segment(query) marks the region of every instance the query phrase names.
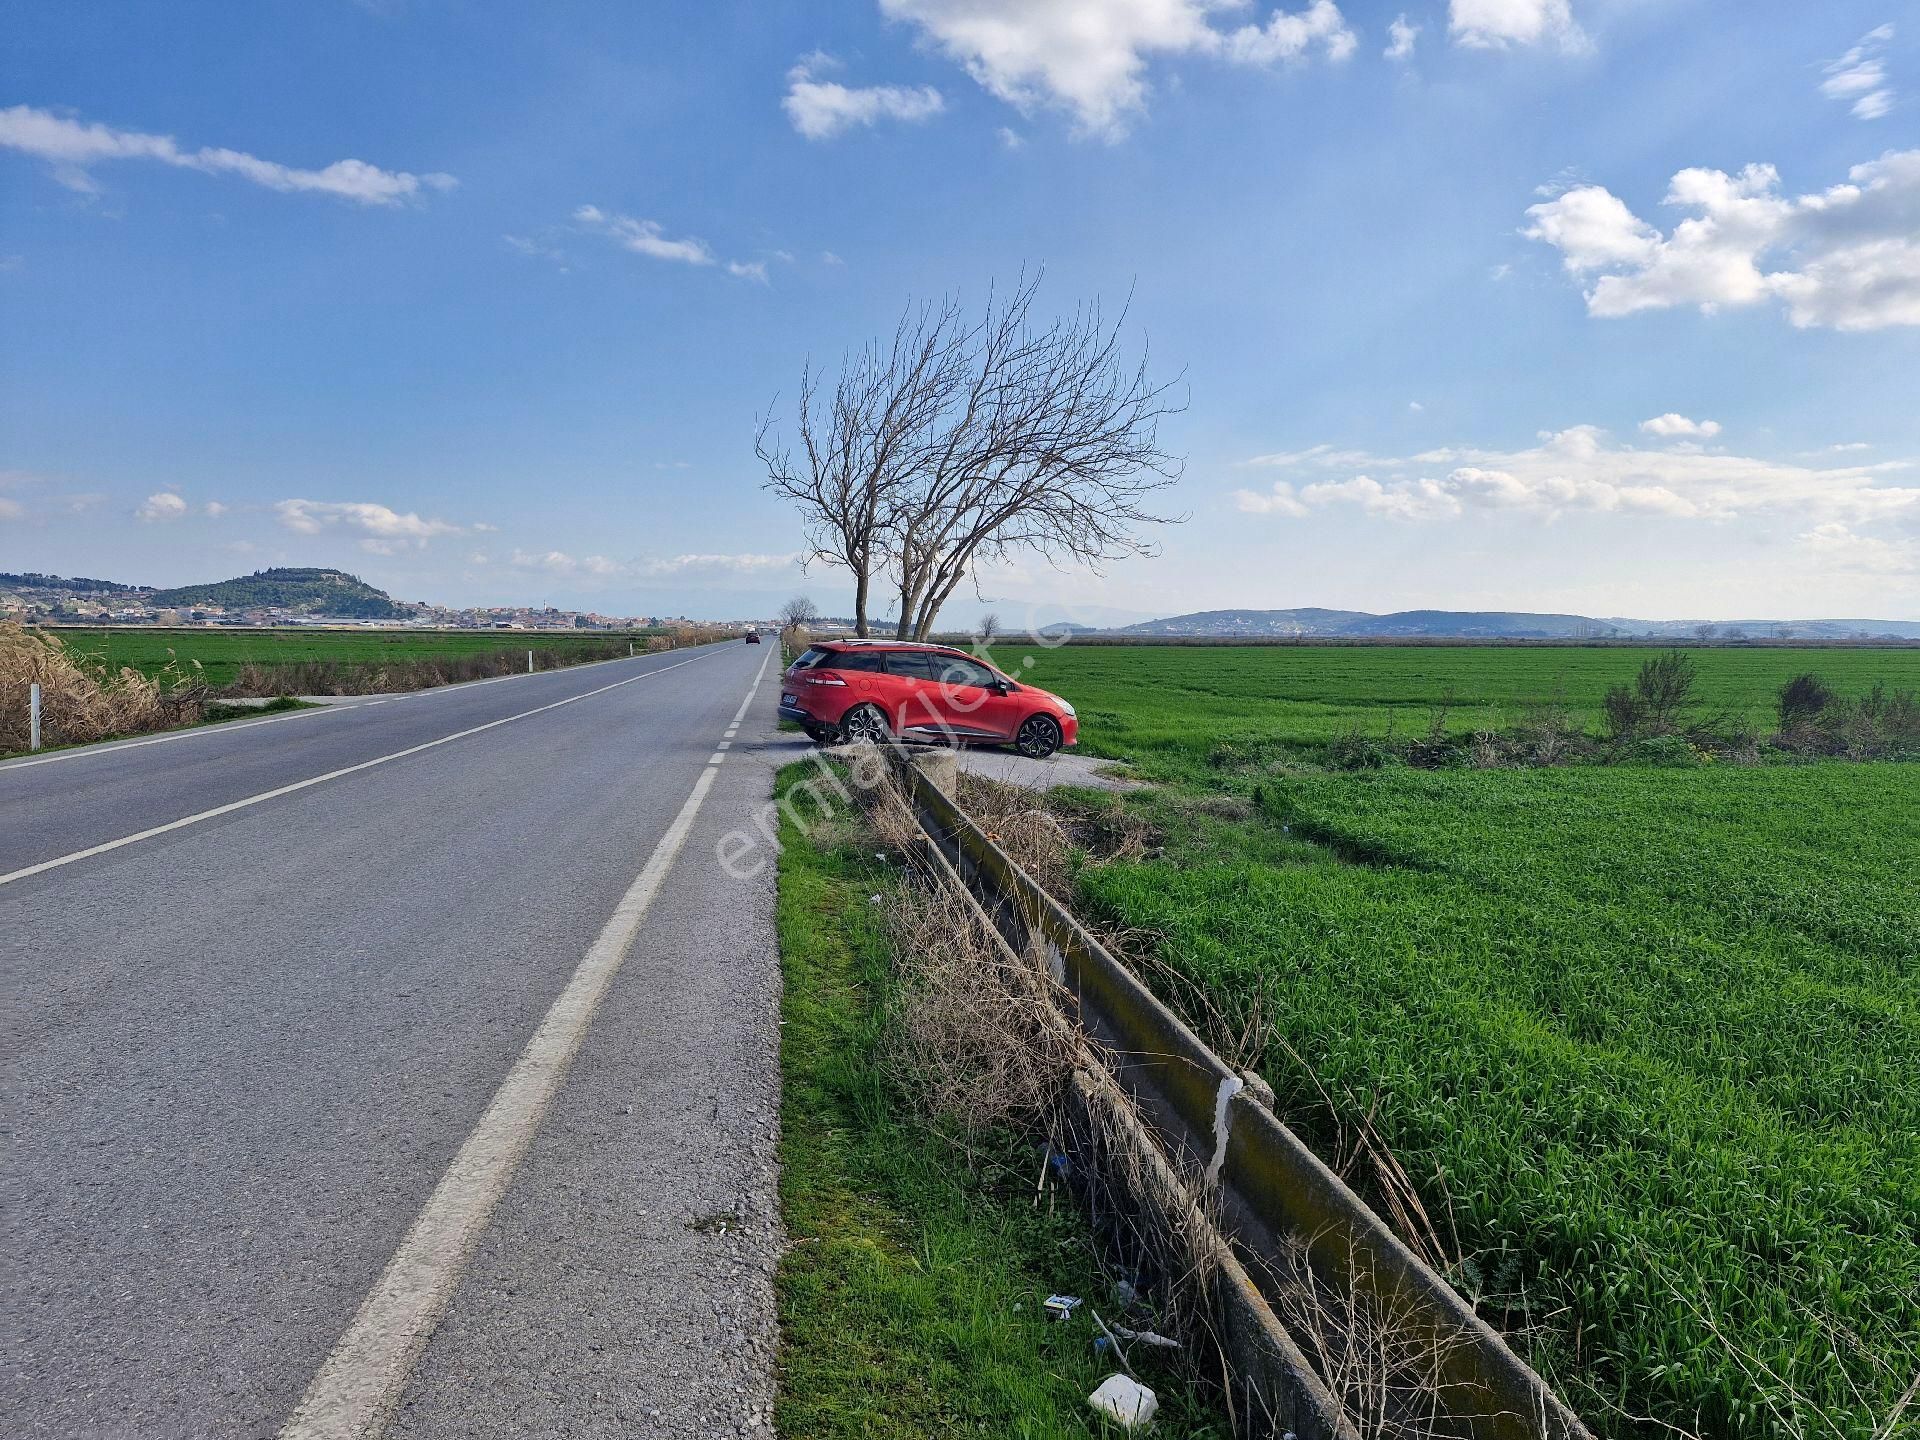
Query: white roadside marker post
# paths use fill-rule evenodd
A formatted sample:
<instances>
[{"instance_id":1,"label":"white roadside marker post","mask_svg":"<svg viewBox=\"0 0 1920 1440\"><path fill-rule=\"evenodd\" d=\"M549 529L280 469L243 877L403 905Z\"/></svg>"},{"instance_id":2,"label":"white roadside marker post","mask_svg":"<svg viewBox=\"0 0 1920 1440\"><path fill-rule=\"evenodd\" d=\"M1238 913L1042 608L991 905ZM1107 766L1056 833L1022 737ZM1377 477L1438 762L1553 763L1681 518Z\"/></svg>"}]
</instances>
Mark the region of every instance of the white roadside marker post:
<instances>
[{"instance_id":1,"label":"white roadside marker post","mask_svg":"<svg viewBox=\"0 0 1920 1440\"><path fill-rule=\"evenodd\" d=\"M41 685L37 682L31 682L29 690L30 743L29 749L36 752L41 746L41 722L42 694Z\"/></svg>"},{"instance_id":2,"label":"white roadside marker post","mask_svg":"<svg viewBox=\"0 0 1920 1440\"><path fill-rule=\"evenodd\" d=\"M534 673L534 652L530 649L528 652L528 674Z\"/></svg>"}]
</instances>

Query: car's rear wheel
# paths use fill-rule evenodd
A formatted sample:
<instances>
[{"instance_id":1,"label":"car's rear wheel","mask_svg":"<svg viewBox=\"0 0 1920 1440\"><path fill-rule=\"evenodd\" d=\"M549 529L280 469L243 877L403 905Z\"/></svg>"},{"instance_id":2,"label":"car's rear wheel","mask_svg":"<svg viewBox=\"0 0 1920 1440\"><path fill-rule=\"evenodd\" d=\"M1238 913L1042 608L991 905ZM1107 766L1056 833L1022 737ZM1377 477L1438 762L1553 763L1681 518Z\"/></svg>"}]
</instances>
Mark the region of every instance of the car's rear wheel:
<instances>
[{"instance_id":1,"label":"car's rear wheel","mask_svg":"<svg viewBox=\"0 0 1920 1440\"><path fill-rule=\"evenodd\" d=\"M804 728L809 737L817 744L829 744L833 738L833 732L827 727L816 725L809 725Z\"/></svg>"},{"instance_id":2,"label":"car's rear wheel","mask_svg":"<svg viewBox=\"0 0 1920 1440\"><path fill-rule=\"evenodd\" d=\"M1062 732L1057 722L1047 715L1034 715L1025 720L1020 726L1016 736L1016 747L1020 754L1029 758L1044 759L1055 753L1062 744Z\"/></svg>"},{"instance_id":3,"label":"car's rear wheel","mask_svg":"<svg viewBox=\"0 0 1920 1440\"><path fill-rule=\"evenodd\" d=\"M842 738L849 743L882 743L892 739L891 732L884 715L878 707L871 704L861 704L843 716L840 723Z\"/></svg>"}]
</instances>

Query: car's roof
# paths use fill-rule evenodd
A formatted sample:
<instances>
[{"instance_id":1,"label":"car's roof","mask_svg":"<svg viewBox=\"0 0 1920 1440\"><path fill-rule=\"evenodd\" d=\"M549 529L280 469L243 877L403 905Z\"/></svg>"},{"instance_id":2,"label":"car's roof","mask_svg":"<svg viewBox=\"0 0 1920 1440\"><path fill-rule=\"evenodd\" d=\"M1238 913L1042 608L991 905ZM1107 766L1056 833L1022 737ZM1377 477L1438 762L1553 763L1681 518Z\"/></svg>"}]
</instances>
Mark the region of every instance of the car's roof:
<instances>
[{"instance_id":1,"label":"car's roof","mask_svg":"<svg viewBox=\"0 0 1920 1440\"><path fill-rule=\"evenodd\" d=\"M851 637L813 641L815 648L826 650L892 649L966 655L965 651L957 647L929 642L908 641Z\"/></svg>"}]
</instances>

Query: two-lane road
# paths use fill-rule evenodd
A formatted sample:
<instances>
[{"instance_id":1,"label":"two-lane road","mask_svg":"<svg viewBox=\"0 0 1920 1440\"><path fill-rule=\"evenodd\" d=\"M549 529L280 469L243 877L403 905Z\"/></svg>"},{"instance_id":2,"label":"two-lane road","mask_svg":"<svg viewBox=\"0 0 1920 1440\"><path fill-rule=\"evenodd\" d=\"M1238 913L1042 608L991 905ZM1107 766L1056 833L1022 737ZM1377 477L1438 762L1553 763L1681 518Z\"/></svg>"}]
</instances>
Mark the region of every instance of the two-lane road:
<instances>
[{"instance_id":1,"label":"two-lane road","mask_svg":"<svg viewBox=\"0 0 1920 1440\"><path fill-rule=\"evenodd\" d=\"M715 859L721 837L747 827L767 796L775 649L735 644L543 673L0 765L0 951L7 995L6 1374L0 1381L0 1431L21 1436L241 1436L735 1433L766 1412L777 1104L777 977L769 864L742 881Z\"/></svg>"}]
</instances>

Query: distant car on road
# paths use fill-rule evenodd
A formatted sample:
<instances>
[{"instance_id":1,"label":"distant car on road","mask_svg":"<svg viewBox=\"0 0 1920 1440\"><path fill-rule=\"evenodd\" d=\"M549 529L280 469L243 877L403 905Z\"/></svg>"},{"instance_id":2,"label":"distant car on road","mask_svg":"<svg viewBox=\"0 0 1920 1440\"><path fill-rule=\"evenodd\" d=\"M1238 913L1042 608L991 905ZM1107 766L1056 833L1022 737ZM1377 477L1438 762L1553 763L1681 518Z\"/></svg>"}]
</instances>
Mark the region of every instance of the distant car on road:
<instances>
[{"instance_id":1,"label":"distant car on road","mask_svg":"<svg viewBox=\"0 0 1920 1440\"><path fill-rule=\"evenodd\" d=\"M747 631L744 638L746 644L757 644L761 643L760 637L757 631Z\"/></svg>"},{"instance_id":2,"label":"distant car on road","mask_svg":"<svg viewBox=\"0 0 1920 1440\"><path fill-rule=\"evenodd\" d=\"M850 639L816 642L784 672L779 715L797 722L819 743L913 737L972 743L1006 744L1035 759L1078 743L1075 707L1051 692L1018 682L963 650L923 643Z\"/></svg>"}]
</instances>

